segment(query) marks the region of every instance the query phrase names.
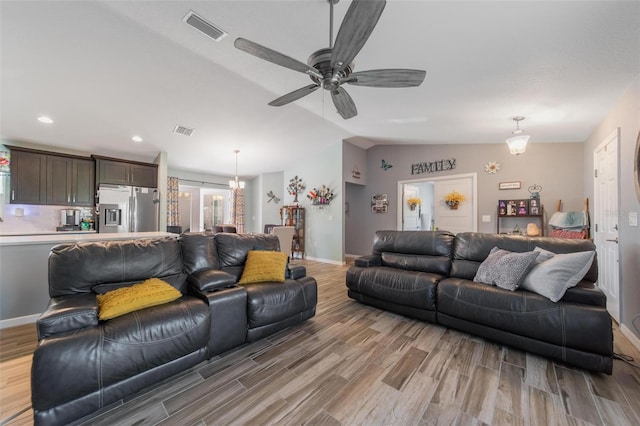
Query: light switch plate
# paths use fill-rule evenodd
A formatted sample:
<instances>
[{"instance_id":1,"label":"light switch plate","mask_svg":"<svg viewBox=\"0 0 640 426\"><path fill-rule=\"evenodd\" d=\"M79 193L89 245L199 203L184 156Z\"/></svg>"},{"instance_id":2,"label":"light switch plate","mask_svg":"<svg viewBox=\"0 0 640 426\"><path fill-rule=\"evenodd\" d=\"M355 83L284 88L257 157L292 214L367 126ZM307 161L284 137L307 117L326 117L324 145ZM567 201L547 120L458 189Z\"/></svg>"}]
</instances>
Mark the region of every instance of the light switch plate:
<instances>
[{"instance_id":1,"label":"light switch plate","mask_svg":"<svg viewBox=\"0 0 640 426\"><path fill-rule=\"evenodd\" d=\"M636 227L638 226L638 212L629 212L629 216L628 214L629 220L629 226Z\"/></svg>"},{"instance_id":2,"label":"light switch plate","mask_svg":"<svg viewBox=\"0 0 640 426\"><path fill-rule=\"evenodd\" d=\"M487 223L491 222L491 216L489 215L483 215L482 218L482 222Z\"/></svg>"}]
</instances>

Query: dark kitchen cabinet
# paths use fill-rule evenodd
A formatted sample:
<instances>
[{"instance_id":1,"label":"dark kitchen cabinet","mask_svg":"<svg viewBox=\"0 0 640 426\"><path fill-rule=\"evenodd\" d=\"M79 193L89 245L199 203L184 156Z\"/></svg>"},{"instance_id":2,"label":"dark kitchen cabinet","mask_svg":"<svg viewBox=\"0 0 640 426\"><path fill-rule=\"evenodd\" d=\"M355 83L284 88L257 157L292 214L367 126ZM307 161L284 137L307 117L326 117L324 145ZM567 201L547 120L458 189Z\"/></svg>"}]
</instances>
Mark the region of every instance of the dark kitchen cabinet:
<instances>
[{"instance_id":1,"label":"dark kitchen cabinet","mask_svg":"<svg viewBox=\"0 0 640 426\"><path fill-rule=\"evenodd\" d=\"M131 162L94 156L96 158L97 176L97 183L115 184L155 188L157 187L157 165L144 163Z\"/></svg>"},{"instance_id":2,"label":"dark kitchen cabinet","mask_svg":"<svg viewBox=\"0 0 640 426\"><path fill-rule=\"evenodd\" d=\"M91 207L94 203L94 190L95 166L93 160L88 160L57 156L47 155L47 204L54 205L60 205L83 206Z\"/></svg>"},{"instance_id":3,"label":"dark kitchen cabinet","mask_svg":"<svg viewBox=\"0 0 640 426\"><path fill-rule=\"evenodd\" d=\"M10 179L11 195L10 203L19 204L24 204L84 206L90 207L94 205L94 192L95 166L93 160L33 150L11 147L11 175Z\"/></svg>"},{"instance_id":4,"label":"dark kitchen cabinet","mask_svg":"<svg viewBox=\"0 0 640 426\"><path fill-rule=\"evenodd\" d=\"M14 204L46 204L47 192L47 155L34 152L12 150L11 154L10 173L11 171L10 183L11 193L10 198L10 202Z\"/></svg>"}]
</instances>

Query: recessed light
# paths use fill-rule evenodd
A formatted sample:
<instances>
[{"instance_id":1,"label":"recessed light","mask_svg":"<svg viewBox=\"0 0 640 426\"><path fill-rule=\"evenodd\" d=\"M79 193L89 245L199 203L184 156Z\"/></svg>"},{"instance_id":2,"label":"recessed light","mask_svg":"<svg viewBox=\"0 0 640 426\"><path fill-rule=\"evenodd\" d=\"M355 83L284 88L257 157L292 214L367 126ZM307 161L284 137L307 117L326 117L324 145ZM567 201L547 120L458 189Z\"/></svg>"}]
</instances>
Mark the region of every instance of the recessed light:
<instances>
[{"instance_id":1,"label":"recessed light","mask_svg":"<svg viewBox=\"0 0 640 426\"><path fill-rule=\"evenodd\" d=\"M132 141L137 142L141 142L144 140L141 137L136 135L136 136L131 137Z\"/></svg>"},{"instance_id":2,"label":"recessed light","mask_svg":"<svg viewBox=\"0 0 640 426\"><path fill-rule=\"evenodd\" d=\"M50 117L46 116L39 116L38 119L39 122L46 124L51 124L54 122Z\"/></svg>"}]
</instances>

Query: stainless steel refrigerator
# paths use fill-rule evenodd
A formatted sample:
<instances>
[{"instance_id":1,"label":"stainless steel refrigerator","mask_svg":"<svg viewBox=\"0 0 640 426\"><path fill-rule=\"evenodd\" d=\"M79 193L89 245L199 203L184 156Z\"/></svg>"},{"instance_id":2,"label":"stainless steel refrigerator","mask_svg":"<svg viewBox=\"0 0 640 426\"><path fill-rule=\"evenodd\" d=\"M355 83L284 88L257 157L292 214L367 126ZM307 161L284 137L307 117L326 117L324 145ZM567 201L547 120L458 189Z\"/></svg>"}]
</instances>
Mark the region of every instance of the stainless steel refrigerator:
<instances>
[{"instance_id":1,"label":"stainless steel refrigerator","mask_svg":"<svg viewBox=\"0 0 640 426\"><path fill-rule=\"evenodd\" d=\"M101 184L98 191L98 232L102 233L125 232L146 232L159 231L159 191L155 188L151 188Z\"/></svg>"}]
</instances>

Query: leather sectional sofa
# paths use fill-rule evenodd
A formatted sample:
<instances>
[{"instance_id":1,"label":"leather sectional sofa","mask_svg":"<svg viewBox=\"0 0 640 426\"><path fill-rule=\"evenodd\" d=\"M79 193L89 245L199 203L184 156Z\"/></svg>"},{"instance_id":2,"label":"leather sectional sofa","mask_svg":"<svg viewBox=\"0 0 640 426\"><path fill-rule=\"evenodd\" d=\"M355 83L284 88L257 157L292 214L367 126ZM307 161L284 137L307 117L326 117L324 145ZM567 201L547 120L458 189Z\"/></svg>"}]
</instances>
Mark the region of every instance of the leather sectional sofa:
<instances>
[{"instance_id":1,"label":"leather sectional sofa","mask_svg":"<svg viewBox=\"0 0 640 426\"><path fill-rule=\"evenodd\" d=\"M291 267L290 276L282 283L271 282L237 285L249 250L279 250L276 236L264 235L194 233L175 238L65 244L52 248L49 259L49 305L37 322L38 340L32 363L32 401L35 425L67 424L117 402L135 392L241 344L261 338L311 317L315 314L317 299L317 282L307 275L304 267ZM99 321L96 294L131 285L152 277L161 278L180 291L182 296L171 302L136 311L105 321Z\"/></svg>"},{"instance_id":2,"label":"leather sectional sofa","mask_svg":"<svg viewBox=\"0 0 640 426\"><path fill-rule=\"evenodd\" d=\"M374 238L373 254L356 259L346 276L349 297L363 303L408 316L436 323L589 370L612 374L613 336L611 319L606 309L606 297L597 286L597 262L595 258L583 279L574 287L568 289L557 303L531 291L520 289L513 291L473 281L478 269L494 247L514 252L528 252L538 247L558 254L591 251L596 251L592 241L475 233L461 233L454 235L446 231L378 231Z\"/></svg>"}]
</instances>

